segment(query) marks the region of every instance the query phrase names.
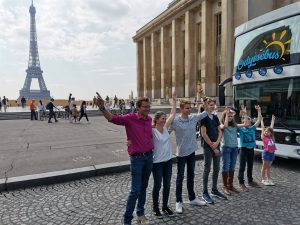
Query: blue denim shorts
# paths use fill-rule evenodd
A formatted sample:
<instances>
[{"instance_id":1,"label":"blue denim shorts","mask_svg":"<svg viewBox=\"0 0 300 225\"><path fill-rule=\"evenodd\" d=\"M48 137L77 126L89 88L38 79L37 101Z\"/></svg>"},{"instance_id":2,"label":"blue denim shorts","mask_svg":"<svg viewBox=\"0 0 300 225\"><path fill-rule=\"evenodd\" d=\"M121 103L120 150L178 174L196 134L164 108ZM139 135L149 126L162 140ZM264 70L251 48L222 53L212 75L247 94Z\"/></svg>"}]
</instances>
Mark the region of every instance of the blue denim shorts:
<instances>
[{"instance_id":1,"label":"blue denim shorts","mask_svg":"<svg viewBox=\"0 0 300 225\"><path fill-rule=\"evenodd\" d=\"M265 161L274 161L275 159L275 153L274 152L264 151L262 153L262 159Z\"/></svg>"}]
</instances>

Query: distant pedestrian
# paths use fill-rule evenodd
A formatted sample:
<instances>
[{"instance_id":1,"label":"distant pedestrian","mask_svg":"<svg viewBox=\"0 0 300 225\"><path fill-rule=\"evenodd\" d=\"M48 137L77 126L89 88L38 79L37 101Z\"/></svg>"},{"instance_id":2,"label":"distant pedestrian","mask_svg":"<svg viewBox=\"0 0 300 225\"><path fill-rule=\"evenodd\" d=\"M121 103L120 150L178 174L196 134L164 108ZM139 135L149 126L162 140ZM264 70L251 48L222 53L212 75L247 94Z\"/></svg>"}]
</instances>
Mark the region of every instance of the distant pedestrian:
<instances>
[{"instance_id":1,"label":"distant pedestrian","mask_svg":"<svg viewBox=\"0 0 300 225\"><path fill-rule=\"evenodd\" d=\"M69 105L69 111L70 113L69 118L69 122L72 123L72 110L74 106L75 102L75 97L72 97L70 102Z\"/></svg>"},{"instance_id":2,"label":"distant pedestrian","mask_svg":"<svg viewBox=\"0 0 300 225\"><path fill-rule=\"evenodd\" d=\"M5 113L7 109L7 107L8 101L6 97L4 96L3 95L2 103L4 111Z\"/></svg>"},{"instance_id":3,"label":"distant pedestrian","mask_svg":"<svg viewBox=\"0 0 300 225\"><path fill-rule=\"evenodd\" d=\"M35 120L37 120L36 111L35 112L36 109L35 100L33 99L30 104L31 119L32 121L34 117Z\"/></svg>"},{"instance_id":4,"label":"distant pedestrian","mask_svg":"<svg viewBox=\"0 0 300 225\"><path fill-rule=\"evenodd\" d=\"M238 177L240 186L243 192L248 190L245 184L244 179L244 174L247 164L247 174L248 182L249 186L254 187L259 187L258 183L253 180L253 174L252 176L253 170L254 152L254 148L256 145L256 136L255 138L256 127L258 127L261 122L262 117L261 113L261 109L260 106L256 105L255 108L256 109L258 113L258 117L256 122L253 126L251 123L251 119L248 115L243 115L243 121L246 127L238 128L238 132L240 137L240 144L241 148L240 155L240 164ZM246 111L246 109L241 111L242 112Z\"/></svg>"},{"instance_id":5,"label":"distant pedestrian","mask_svg":"<svg viewBox=\"0 0 300 225\"><path fill-rule=\"evenodd\" d=\"M72 97L72 93L70 93L68 99L68 103L70 106L70 104Z\"/></svg>"},{"instance_id":6,"label":"distant pedestrian","mask_svg":"<svg viewBox=\"0 0 300 225\"><path fill-rule=\"evenodd\" d=\"M50 101L47 105L46 108L48 111L49 109L49 118L48 123L52 123L51 119L52 119L53 116L55 120L55 122L59 122L58 121L56 118L55 111L54 113L54 108L59 109L54 105L53 101L54 103L54 99L52 97Z\"/></svg>"},{"instance_id":7,"label":"distant pedestrian","mask_svg":"<svg viewBox=\"0 0 300 225\"><path fill-rule=\"evenodd\" d=\"M0 112L2 112L2 101L0 96Z\"/></svg>"},{"instance_id":8,"label":"distant pedestrian","mask_svg":"<svg viewBox=\"0 0 300 225\"><path fill-rule=\"evenodd\" d=\"M46 118L46 108L44 104L43 105L42 100L39 100L38 109L38 119L41 120L43 119L41 118Z\"/></svg>"},{"instance_id":9,"label":"distant pedestrian","mask_svg":"<svg viewBox=\"0 0 300 225\"><path fill-rule=\"evenodd\" d=\"M148 224L149 222L145 215L146 190L147 190L149 178L151 173L153 161L153 155L152 151L154 147L152 133L151 117L148 115L150 111L150 100L146 97L137 99L137 114L113 115L104 107L104 101L99 95L98 100L98 107L108 121L118 125L126 126L127 139L131 141L131 143L128 147L128 152L130 156L131 168L131 189L127 201L123 224L130 225L133 218L133 213L136 208L137 220L138 224ZM136 207L136 200L137 201L137 207Z\"/></svg>"},{"instance_id":10,"label":"distant pedestrian","mask_svg":"<svg viewBox=\"0 0 300 225\"><path fill-rule=\"evenodd\" d=\"M21 102L22 108L25 108L26 102L26 100L24 96L21 98Z\"/></svg>"},{"instance_id":11,"label":"distant pedestrian","mask_svg":"<svg viewBox=\"0 0 300 225\"><path fill-rule=\"evenodd\" d=\"M81 119L84 115L87 121L88 123L89 121L87 114L87 108L86 101L83 101L80 107L80 116L78 121L80 122Z\"/></svg>"},{"instance_id":12,"label":"distant pedestrian","mask_svg":"<svg viewBox=\"0 0 300 225\"><path fill-rule=\"evenodd\" d=\"M114 99L114 103L113 108L117 108L118 106L118 99L116 95L115 95Z\"/></svg>"},{"instance_id":13,"label":"distant pedestrian","mask_svg":"<svg viewBox=\"0 0 300 225\"><path fill-rule=\"evenodd\" d=\"M262 130L261 134L261 138L263 142L264 147L264 151L262 153L262 157L263 163L261 171L262 180L262 184L267 185L271 185L271 186L275 185L270 176L272 162L275 160L275 154L276 148L275 144L274 129L273 131L275 121L275 117L273 114L270 126L265 128L263 120L261 122L261 126Z\"/></svg>"},{"instance_id":14,"label":"distant pedestrian","mask_svg":"<svg viewBox=\"0 0 300 225\"><path fill-rule=\"evenodd\" d=\"M79 112L78 112L76 104L73 104L73 106L71 110L71 116L72 114L71 118L71 122L72 122L76 123L77 121L78 116Z\"/></svg>"}]
</instances>

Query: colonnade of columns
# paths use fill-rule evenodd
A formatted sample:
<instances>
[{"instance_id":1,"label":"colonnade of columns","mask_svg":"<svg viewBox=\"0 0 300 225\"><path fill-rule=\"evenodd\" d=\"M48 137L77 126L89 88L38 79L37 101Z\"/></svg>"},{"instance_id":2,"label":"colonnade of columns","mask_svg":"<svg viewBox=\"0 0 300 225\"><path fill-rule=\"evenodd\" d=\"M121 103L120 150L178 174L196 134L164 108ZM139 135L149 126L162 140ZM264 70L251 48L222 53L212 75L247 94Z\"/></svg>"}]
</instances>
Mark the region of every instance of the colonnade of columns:
<instances>
[{"instance_id":1,"label":"colonnade of columns","mask_svg":"<svg viewBox=\"0 0 300 225\"><path fill-rule=\"evenodd\" d=\"M214 40L215 31L214 16L219 9L219 13L229 5L230 0L222 0L222 7L216 3L221 1L211 1L205 0L203 1L188 1L194 4L187 5L185 10L181 10L177 15L172 17L158 25L154 25L152 31L137 36L135 40L137 44L137 86L138 96L146 96L152 99L164 99L171 95L172 89L176 89L177 96L180 98L196 98L199 87L205 91L205 93L211 96L216 96L216 85L215 52L215 38ZM230 24L226 24L226 28L222 27L222 32L227 33L231 35L232 30L226 30ZM221 58L229 57L224 54ZM222 71L225 72L225 66ZM225 48L221 50L229 50ZM225 16L228 16L226 12Z\"/></svg>"}]
</instances>

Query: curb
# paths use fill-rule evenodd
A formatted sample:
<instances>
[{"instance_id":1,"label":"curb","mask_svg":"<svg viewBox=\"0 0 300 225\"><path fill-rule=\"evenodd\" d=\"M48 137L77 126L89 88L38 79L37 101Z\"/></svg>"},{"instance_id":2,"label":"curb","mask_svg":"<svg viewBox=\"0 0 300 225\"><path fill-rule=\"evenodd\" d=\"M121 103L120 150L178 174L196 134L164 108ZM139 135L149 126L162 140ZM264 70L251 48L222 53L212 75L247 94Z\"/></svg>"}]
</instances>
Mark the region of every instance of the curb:
<instances>
[{"instance_id":1,"label":"curb","mask_svg":"<svg viewBox=\"0 0 300 225\"><path fill-rule=\"evenodd\" d=\"M66 170L43 173L37 174L14 177L4 179L0 179L0 192L9 191L26 188L59 183L66 182L74 180L88 178L96 176L110 175L111 174L125 172L130 171L130 161L123 161L119 162L102 164L91 166L72 169ZM200 160L204 158L202 154L196 154L196 160ZM172 163L176 163L176 157L172 157Z\"/></svg>"}]
</instances>

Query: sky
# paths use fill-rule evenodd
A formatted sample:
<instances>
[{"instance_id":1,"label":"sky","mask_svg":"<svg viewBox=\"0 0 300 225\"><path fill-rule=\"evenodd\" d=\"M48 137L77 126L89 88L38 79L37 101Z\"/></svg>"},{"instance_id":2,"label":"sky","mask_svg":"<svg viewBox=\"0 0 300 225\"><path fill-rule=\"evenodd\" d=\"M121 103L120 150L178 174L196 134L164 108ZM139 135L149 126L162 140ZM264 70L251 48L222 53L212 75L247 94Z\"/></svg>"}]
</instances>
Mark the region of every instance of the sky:
<instances>
[{"instance_id":1,"label":"sky","mask_svg":"<svg viewBox=\"0 0 300 225\"><path fill-rule=\"evenodd\" d=\"M153 19L166 9L171 0L34 0L33 3L36 9L36 23L39 57L44 79L51 96L57 99L66 99L71 92L76 99L91 99L97 90L103 96L115 97L127 98L132 91L136 98L136 45L132 39L137 30ZM0 96L5 96L9 99L15 99L19 97L19 91L23 86L25 81L29 55L30 19L29 8L32 0L0 0ZM32 90L39 89L38 83L35 78L31 86Z\"/></svg>"}]
</instances>

